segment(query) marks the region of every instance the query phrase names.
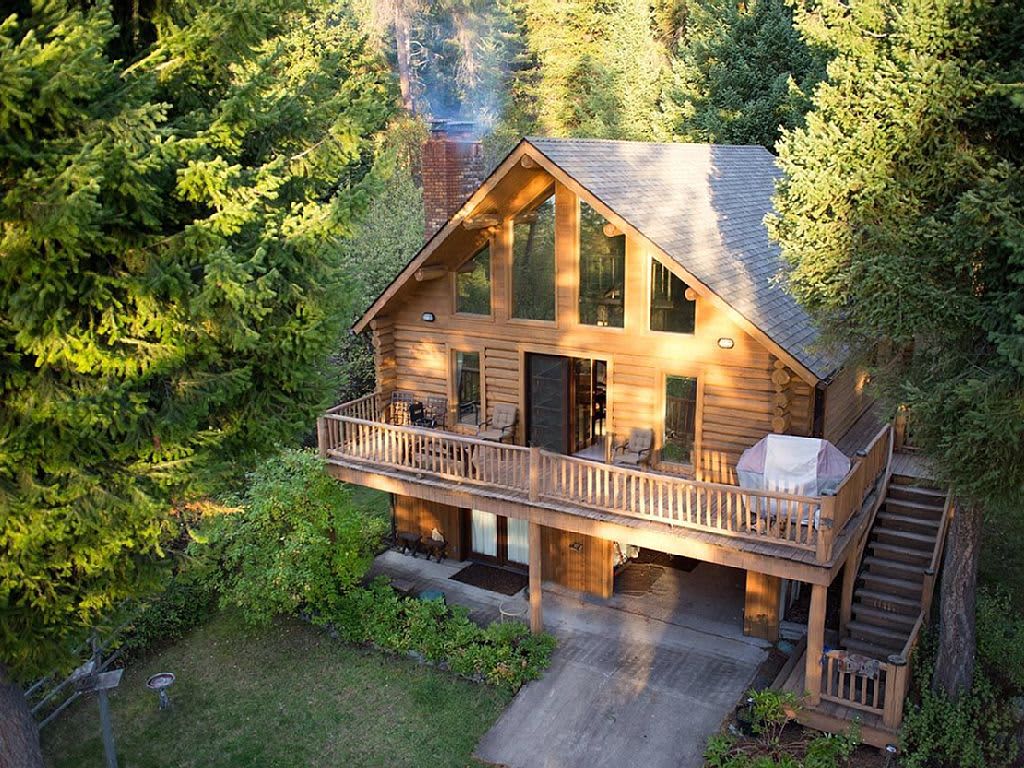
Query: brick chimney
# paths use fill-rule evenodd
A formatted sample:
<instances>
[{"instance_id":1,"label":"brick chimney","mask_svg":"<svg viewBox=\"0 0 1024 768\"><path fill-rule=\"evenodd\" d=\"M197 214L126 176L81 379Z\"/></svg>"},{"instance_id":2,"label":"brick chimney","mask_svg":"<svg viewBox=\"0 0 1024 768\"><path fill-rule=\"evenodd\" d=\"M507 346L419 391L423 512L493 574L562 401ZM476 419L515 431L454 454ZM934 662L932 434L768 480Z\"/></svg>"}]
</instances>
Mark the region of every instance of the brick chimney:
<instances>
[{"instance_id":1,"label":"brick chimney","mask_svg":"<svg viewBox=\"0 0 1024 768\"><path fill-rule=\"evenodd\" d=\"M433 120L430 135L422 149L422 166L421 171L425 217L425 237L429 239L462 205L483 179L484 165L482 145L476 138L473 123L466 121L444 120Z\"/></svg>"}]
</instances>

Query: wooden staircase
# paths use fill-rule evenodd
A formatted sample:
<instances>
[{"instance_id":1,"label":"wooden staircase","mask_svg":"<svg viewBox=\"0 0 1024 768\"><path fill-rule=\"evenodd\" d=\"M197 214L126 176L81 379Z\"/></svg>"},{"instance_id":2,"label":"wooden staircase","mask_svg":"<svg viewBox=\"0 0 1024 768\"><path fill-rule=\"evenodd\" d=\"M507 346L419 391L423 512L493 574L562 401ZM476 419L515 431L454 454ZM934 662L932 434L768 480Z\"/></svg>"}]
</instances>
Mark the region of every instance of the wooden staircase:
<instances>
[{"instance_id":1,"label":"wooden staircase","mask_svg":"<svg viewBox=\"0 0 1024 768\"><path fill-rule=\"evenodd\" d=\"M877 514L861 562L852 604L852 620L848 622L841 646L848 651L884 661L891 655L898 655L903 651L923 609L922 600L930 596L931 582L926 589L925 582L934 578L934 573L930 573L937 538L944 533L943 519L947 509L947 492L921 484L921 480L894 475L889 483L884 501Z\"/></svg>"}]
</instances>

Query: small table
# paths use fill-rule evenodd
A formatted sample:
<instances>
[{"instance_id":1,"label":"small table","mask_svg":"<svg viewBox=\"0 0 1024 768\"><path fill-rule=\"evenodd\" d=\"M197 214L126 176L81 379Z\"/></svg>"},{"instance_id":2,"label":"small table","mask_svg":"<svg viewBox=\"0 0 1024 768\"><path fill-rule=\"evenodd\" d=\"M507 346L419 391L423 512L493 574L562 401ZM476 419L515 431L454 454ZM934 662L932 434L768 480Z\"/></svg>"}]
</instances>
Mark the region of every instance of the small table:
<instances>
[{"instance_id":1,"label":"small table","mask_svg":"<svg viewBox=\"0 0 1024 768\"><path fill-rule=\"evenodd\" d=\"M517 601L510 600L499 603L499 623L506 623L510 621L517 621L525 623L528 605Z\"/></svg>"},{"instance_id":2,"label":"small table","mask_svg":"<svg viewBox=\"0 0 1024 768\"><path fill-rule=\"evenodd\" d=\"M397 538L401 553L411 552L414 558L419 551L421 538L419 534L408 532L398 532Z\"/></svg>"},{"instance_id":3,"label":"small table","mask_svg":"<svg viewBox=\"0 0 1024 768\"><path fill-rule=\"evenodd\" d=\"M441 563L446 554L447 540L436 540L431 537L425 537L422 542L422 547L426 553L428 560L432 556L436 556L438 563Z\"/></svg>"}]
</instances>

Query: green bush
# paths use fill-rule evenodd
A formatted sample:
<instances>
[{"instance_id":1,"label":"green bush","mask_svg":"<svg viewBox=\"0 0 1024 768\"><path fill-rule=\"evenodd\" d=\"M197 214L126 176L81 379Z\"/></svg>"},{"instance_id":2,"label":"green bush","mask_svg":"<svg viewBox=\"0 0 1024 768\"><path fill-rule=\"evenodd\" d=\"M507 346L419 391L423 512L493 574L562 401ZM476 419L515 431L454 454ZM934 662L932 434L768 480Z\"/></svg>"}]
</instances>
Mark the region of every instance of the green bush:
<instances>
[{"instance_id":1,"label":"green bush","mask_svg":"<svg viewBox=\"0 0 1024 768\"><path fill-rule=\"evenodd\" d=\"M979 593L976 614L977 655L979 661L997 684L1003 687L1012 695L1024 694L1024 617L1015 611L1009 595L1003 590L983 590Z\"/></svg>"},{"instance_id":2,"label":"green bush","mask_svg":"<svg viewBox=\"0 0 1024 768\"><path fill-rule=\"evenodd\" d=\"M136 615L126 627L121 646L129 656L139 656L164 644L182 638L190 631L204 622L211 614L215 606L216 594L210 582L189 571L184 571L172 577L164 591L152 600L144 604Z\"/></svg>"},{"instance_id":3,"label":"green bush","mask_svg":"<svg viewBox=\"0 0 1024 768\"><path fill-rule=\"evenodd\" d=\"M307 611L317 617L333 613L343 593L363 579L388 525L377 516L364 513L352 503L348 488L327 475L322 461L314 452L288 449L265 461L251 476L235 512L210 519L202 528L201 536L190 550L216 562L212 572L223 604L237 607L250 623L268 623L275 615Z\"/></svg>"},{"instance_id":4,"label":"green bush","mask_svg":"<svg viewBox=\"0 0 1024 768\"><path fill-rule=\"evenodd\" d=\"M493 624L483 629L470 621L467 611L460 606L449 607L440 601L425 601L401 597L381 578L368 587L349 591L339 600L333 615L333 626L342 638L350 642L373 645L388 651L418 654L431 663L446 666L457 674L514 690L529 680L536 679L549 663L555 640L548 635L533 636L522 623Z\"/></svg>"}]
</instances>

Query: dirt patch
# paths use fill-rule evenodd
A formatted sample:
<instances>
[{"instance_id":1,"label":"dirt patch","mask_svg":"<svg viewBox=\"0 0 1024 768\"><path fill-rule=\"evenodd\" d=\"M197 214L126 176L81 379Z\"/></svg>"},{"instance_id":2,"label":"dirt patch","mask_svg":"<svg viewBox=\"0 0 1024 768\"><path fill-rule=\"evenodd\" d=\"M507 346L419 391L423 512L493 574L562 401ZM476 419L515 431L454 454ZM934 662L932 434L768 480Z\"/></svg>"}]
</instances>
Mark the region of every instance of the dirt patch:
<instances>
[{"instance_id":1,"label":"dirt patch","mask_svg":"<svg viewBox=\"0 0 1024 768\"><path fill-rule=\"evenodd\" d=\"M663 573L665 567L658 565L635 563L630 563L621 569L615 574L614 585L614 593L636 596L647 594Z\"/></svg>"}]
</instances>

